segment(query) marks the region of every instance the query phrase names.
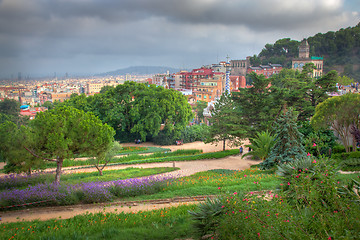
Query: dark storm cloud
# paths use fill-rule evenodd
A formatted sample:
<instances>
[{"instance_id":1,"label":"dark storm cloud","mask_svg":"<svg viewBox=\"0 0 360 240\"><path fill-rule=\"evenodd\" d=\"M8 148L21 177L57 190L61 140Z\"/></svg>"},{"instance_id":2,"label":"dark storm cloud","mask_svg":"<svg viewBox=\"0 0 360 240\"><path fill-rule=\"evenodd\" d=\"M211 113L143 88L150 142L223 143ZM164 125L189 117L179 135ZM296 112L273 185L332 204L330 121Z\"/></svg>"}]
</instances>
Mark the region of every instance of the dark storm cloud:
<instances>
[{"instance_id":1,"label":"dark storm cloud","mask_svg":"<svg viewBox=\"0 0 360 240\"><path fill-rule=\"evenodd\" d=\"M197 0L0 0L0 63L6 63L2 70L23 68L29 69L45 63L62 63L67 66L81 67L84 62L83 69L91 68L91 64L112 65L114 60L119 65L138 63L146 66L148 61L159 64L177 64L188 61L197 64L204 61L205 64L211 63L210 55L223 54L233 52L243 56L258 53L262 46L279 38L295 36L301 38L317 32L335 30L340 26L349 26L358 16L356 11L353 16L343 10L344 0ZM29 61L33 64L20 65Z\"/></svg>"}]
</instances>

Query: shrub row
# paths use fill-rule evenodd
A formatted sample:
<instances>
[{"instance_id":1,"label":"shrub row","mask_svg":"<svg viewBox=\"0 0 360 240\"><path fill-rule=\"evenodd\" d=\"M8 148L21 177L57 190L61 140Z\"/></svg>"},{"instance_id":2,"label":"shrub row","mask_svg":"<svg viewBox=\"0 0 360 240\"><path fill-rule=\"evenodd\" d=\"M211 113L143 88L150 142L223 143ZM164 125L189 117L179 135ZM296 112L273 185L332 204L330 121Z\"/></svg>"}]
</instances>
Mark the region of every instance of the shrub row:
<instances>
[{"instance_id":1,"label":"shrub row","mask_svg":"<svg viewBox=\"0 0 360 240\"><path fill-rule=\"evenodd\" d=\"M160 152L154 153L150 155L144 155L132 154L127 156L116 158L115 158L111 161L112 165L121 164L123 164L128 162L132 162L134 160L155 159L159 158L160 159L168 158L174 156L193 155L198 154L202 152L202 150L190 149L188 150L179 150L172 152L168 151L164 152ZM66 159L63 163L63 167L83 166L90 165L92 166L94 162L94 159L80 160ZM46 164L46 168L54 168L56 167L56 163L52 162L47 162ZM100 164L104 164L104 162L100 162Z\"/></svg>"}]
</instances>

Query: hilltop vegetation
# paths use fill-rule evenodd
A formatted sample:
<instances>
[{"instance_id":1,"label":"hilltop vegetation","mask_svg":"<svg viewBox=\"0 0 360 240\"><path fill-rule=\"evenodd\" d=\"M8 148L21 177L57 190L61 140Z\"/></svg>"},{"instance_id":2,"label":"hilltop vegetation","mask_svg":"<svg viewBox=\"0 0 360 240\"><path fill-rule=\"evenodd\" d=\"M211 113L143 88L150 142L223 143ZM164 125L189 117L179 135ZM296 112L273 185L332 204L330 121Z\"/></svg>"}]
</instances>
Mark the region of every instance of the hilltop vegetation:
<instances>
[{"instance_id":1,"label":"hilltop vegetation","mask_svg":"<svg viewBox=\"0 0 360 240\"><path fill-rule=\"evenodd\" d=\"M324 34L323 33L319 33L314 36L307 38L307 40L310 46L310 56L319 56L324 57L324 69L326 73L332 70L337 70L340 74L348 76L358 81L360 77L360 23L353 27L349 27L345 29L341 29L335 32L331 31ZM274 44L267 44L258 55L254 55L251 59L251 64L256 65L272 63L278 63L287 68L291 68L291 59L298 57L298 48L301 41L293 40L289 38L285 38L276 41Z\"/></svg>"}]
</instances>

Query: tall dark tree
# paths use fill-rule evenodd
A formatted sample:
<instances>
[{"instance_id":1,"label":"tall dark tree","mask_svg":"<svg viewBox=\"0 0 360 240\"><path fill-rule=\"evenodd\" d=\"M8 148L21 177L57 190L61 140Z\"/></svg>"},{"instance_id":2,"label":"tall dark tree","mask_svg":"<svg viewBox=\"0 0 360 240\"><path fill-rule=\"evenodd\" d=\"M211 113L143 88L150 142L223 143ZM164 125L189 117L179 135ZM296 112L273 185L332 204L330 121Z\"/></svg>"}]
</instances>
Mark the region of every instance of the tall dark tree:
<instances>
[{"instance_id":1,"label":"tall dark tree","mask_svg":"<svg viewBox=\"0 0 360 240\"><path fill-rule=\"evenodd\" d=\"M273 99L269 86L270 86L271 79L266 79L264 75L257 75L256 73L252 73L249 75L252 79L252 87L248 88L240 89L240 92L234 92L232 98L237 109L239 109L239 118L243 124L243 128L247 131L249 137L255 137L257 131L258 132L264 131L271 126L280 106L279 106L273 102L277 99Z\"/></svg>"},{"instance_id":2,"label":"tall dark tree","mask_svg":"<svg viewBox=\"0 0 360 240\"><path fill-rule=\"evenodd\" d=\"M296 117L291 109L285 110L283 114L276 120L275 125L275 140L276 142L271 151L267 159L261 163L261 168L268 168L276 164L286 163L294 161L306 157L305 147L302 144L302 134L298 130L296 122Z\"/></svg>"},{"instance_id":3,"label":"tall dark tree","mask_svg":"<svg viewBox=\"0 0 360 240\"><path fill-rule=\"evenodd\" d=\"M211 112L210 124L209 135L206 142L213 142L217 144L218 142L222 142L223 146L223 151L225 151L227 141L230 146L236 146L241 144L241 140L245 138L246 131L244 129L244 125L241 120L238 116L237 112L239 109L234 103L231 98L231 96L225 93L221 97L214 106L214 108Z\"/></svg>"}]
</instances>

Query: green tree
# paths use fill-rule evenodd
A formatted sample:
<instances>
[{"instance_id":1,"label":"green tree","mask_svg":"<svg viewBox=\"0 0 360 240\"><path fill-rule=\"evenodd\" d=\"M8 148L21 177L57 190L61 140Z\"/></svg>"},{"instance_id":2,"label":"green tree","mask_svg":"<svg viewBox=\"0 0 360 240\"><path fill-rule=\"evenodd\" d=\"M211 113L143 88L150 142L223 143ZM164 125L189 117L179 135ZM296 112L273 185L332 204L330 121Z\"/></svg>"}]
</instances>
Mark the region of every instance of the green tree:
<instances>
[{"instance_id":1,"label":"green tree","mask_svg":"<svg viewBox=\"0 0 360 240\"><path fill-rule=\"evenodd\" d=\"M175 137L179 137L182 131L193 116L190 105L187 103L187 99L179 92L174 90L156 86L133 82L126 82L116 87L110 87L102 89L101 93L97 94L92 97L78 96L67 101L63 104L87 111L91 111L103 121L111 126L116 130L116 139L127 141L132 140L135 138L141 138L144 142L148 136L155 137L162 131L165 135L169 135Z\"/></svg>"},{"instance_id":2,"label":"green tree","mask_svg":"<svg viewBox=\"0 0 360 240\"><path fill-rule=\"evenodd\" d=\"M274 75L271 79L270 97L271 95L272 97L274 105L282 106L278 111L278 115L284 108L291 107L299 113L298 120L302 121L306 121L314 114L316 106L328 98L328 92L337 92L336 84L338 76L336 71L331 71L320 78L316 79L311 77L312 72L315 67L313 64L306 64L301 73L298 72L291 69L283 69L278 75Z\"/></svg>"},{"instance_id":3,"label":"green tree","mask_svg":"<svg viewBox=\"0 0 360 240\"><path fill-rule=\"evenodd\" d=\"M204 109L207 107L207 102L203 101L198 101L196 104L195 108L196 114L197 119L199 123L203 121L204 119L203 113Z\"/></svg>"},{"instance_id":4,"label":"green tree","mask_svg":"<svg viewBox=\"0 0 360 240\"><path fill-rule=\"evenodd\" d=\"M0 125L0 153L1 159L7 164L4 166L4 170L6 173L13 172L19 173L26 172L27 174L31 174L31 171L35 169L41 169L43 165L41 160L31 155L24 147L34 145L33 138L27 127L23 126L17 126L14 122L8 121Z\"/></svg>"},{"instance_id":5,"label":"green tree","mask_svg":"<svg viewBox=\"0 0 360 240\"><path fill-rule=\"evenodd\" d=\"M339 76L337 82L342 85L349 85L354 82L355 82L354 79L351 78L347 76L341 76L340 78Z\"/></svg>"},{"instance_id":6,"label":"green tree","mask_svg":"<svg viewBox=\"0 0 360 240\"><path fill-rule=\"evenodd\" d=\"M111 127L106 124L102 124L101 120L91 113L86 113L80 110L70 107L60 107L44 112L38 113L35 119L30 122L30 129L31 133L34 137L34 142L37 143L31 146L25 147L33 156L49 161L52 161L57 163L55 182L60 182L61 171L63 162L65 158L70 158L74 156L74 154L86 154L91 156L95 156L102 152L105 152L113 141L114 131Z\"/></svg>"},{"instance_id":7,"label":"green tree","mask_svg":"<svg viewBox=\"0 0 360 240\"><path fill-rule=\"evenodd\" d=\"M8 115L15 117L18 117L20 110L20 103L17 101L12 99L8 99L6 98L2 101L0 101L0 113Z\"/></svg>"},{"instance_id":8,"label":"green tree","mask_svg":"<svg viewBox=\"0 0 360 240\"><path fill-rule=\"evenodd\" d=\"M245 139L244 138L246 132L243 127L244 127L240 120L241 120L236 112L239 109L235 107L234 103L231 98L229 94L223 94L219 100L215 103L214 108L211 112L209 135L206 140L207 143L212 142L217 143L221 141L223 142L223 151L225 151L226 141L228 141L230 146L235 146L241 144L241 139Z\"/></svg>"},{"instance_id":9,"label":"green tree","mask_svg":"<svg viewBox=\"0 0 360 240\"><path fill-rule=\"evenodd\" d=\"M283 114L276 120L275 125L275 137L276 142L270 152L269 156L266 160L261 163L261 168L268 168L276 164L292 162L296 160L301 159L306 156L305 150L302 144L302 134L298 130L296 123L296 117L291 109L285 110Z\"/></svg>"},{"instance_id":10,"label":"green tree","mask_svg":"<svg viewBox=\"0 0 360 240\"><path fill-rule=\"evenodd\" d=\"M26 118L22 117L20 114L20 103L17 101L12 99L8 99L6 98L2 101L0 101L0 123L3 123L7 121L11 121L17 124L18 125L25 124L27 123Z\"/></svg>"},{"instance_id":11,"label":"green tree","mask_svg":"<svg viewBox=\"0 0 360 240\"><path fill-rule=\"evenodd\" d=\"M360 117L359 113L360 111L360 94L349 93L344 95L330 98L320 104L316 107L315 114L311 120L311 124L315 127L326 127L330 126L338 135L342 142L347 152L349 152L350 148L349 143L353 143L353 150L356 151L356 144L353 138L350 133L351 127L355 126L359 129Z\"/></svg>"},{"instance_id":12,"label":"green tree","mask_svg":"<svg viewBox=\"0 0 360 240\"><path fill-rule=\"evenodd\" d=\"M250 145L246 145L246 147L250 147L252 150L242 156L242 158L246 156L250 156L264 160L268 157L271 150L275 143L275 137L267 130L260 133L258 132L255 138L251 138L250 140L251 144Z\"/></svg>"},{"instance_id":13,"label":"green tree","mask_svg":"<svg viewBox=\"0 0 360 240\"><path fill-rule=\"evenodd\" d=\"M256 132L264 131L270 127L280 107L279 105L275 104L269 87L271 79L266 79L264 75L258 75L254 72L248 75L252 78L252 87L248 88L240 89L239 88L240 92L234 92L232 96L235 106L238 111L238 115L236 117L241 120L242 124L243 124L242 128L247 131L247 136L251 137L255 137Z\"/></svg>"},{"instance_id":14,"label":"green tree","mask_svg":"<svg viewBox=\"0 0 360 240\"><path fill-rule=\"evenodd\" d=\"M122 148L120 144L118 142L114 141L113 143L109 144L108 149L105 150L107 151L101 151L103 150L99 149L100 151L97 152L95 157L93 159L93 164L96 168L98 170L100 177L101 175L102 177L104 168L113 160L116 155Z\"/></svg>"}]
</instances>

